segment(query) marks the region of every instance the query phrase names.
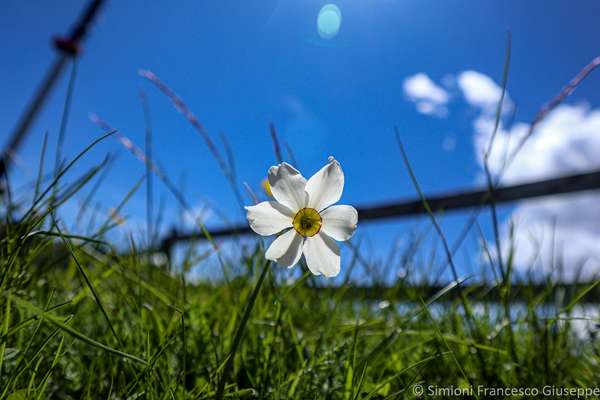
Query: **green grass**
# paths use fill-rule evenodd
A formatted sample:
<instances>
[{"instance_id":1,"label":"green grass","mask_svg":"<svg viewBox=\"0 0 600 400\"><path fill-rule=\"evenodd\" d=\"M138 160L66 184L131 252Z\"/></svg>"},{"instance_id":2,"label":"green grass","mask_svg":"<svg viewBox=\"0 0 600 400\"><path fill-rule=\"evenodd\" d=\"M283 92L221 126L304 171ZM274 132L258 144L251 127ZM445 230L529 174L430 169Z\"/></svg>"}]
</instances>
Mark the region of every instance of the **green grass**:
<instances>
[{"instance_id":1,"label":"green grass","mask_svg":"<svg viewBox=\"0 0 600 400\"><path fill-rule=\"evenodd\" d=\"M191 249L177 265L161 266L149 264L139 245L119 246L112 244L106 223L99 224L102 235L68 233L55 208L65 190L59 189L56 197L40 198L20 219L4 220L0 245L0 399L137 399L267 398L276 399L357 399L414 398L411 388L416 383L441 386L538 387L549 385L568 387L594 387L600 374L599 343L576 336L570 320L571 313L591 288L586 288L547 319L539 313L540 305L557 297L551 283L546 293L529 295L509 323L503 305L485 302L485 296L465 291L462 296L450 296L461 287L454 284L432 298L423 298L406 277L384 292L378 301L352 295L348 285L325 291L317 288L327 282L307 274L293 284L282 283L280 267L266 263L260 243L235 265L223 264L233 278L227 282L211 284L186 282L183 267L196 264L197 250ZM70 196L91 180L88 173L65 188ZM200 267L215 268L209 261L200 261ZM509 284L499 292L510 297ZM418 263L407 254L403 263ZM513 303L507 301L508 316Z\"/></svg>"},{"instance_id":2,"label":"green grass","mask_svg":"<svg viewBox=\"0 0 600 400\"><path fill-rule=\"evenodd\" d=\"M174 263L155 265L145 251L149 242L156 243L161 210L153 210L152 174L156 177L183 210L190 209L184 195L151 158L150 114L142 95L147 129L146 150L124 146L146 164L146 173L113 209L116 216L142 185L146 182L148 233L123 239L115 231L121 217L96 217L91 205L115 158L111 156L74 179L71 168L100 142L112 135L123 142L122 134L114 131L99 138L68 162L63 162L61 151L57 151L54 173L44 179L47 136L42 147L38 177L31 190L31 203L13 203L10 189L2 197L0 229L0 399L173 399L250 398L273 399L378 399L415 398L412 387L417 384L464 388L481 386L490 388L553 387L594 388L600 375L600 344L593 335L583 336L575 329L581 303L597 288L597 281L576 288L569 297L550 279L542 291L526 290L519 294L518 304L512 287L513 255L498 261L484 245L485 262L481 262L480 276L494 275L497 287L480 290L461 284L470 277L459 277L454 266L456 249L448 245L436 215L429 214L438 241L443 244L443 261L453 269L457 280L435 294L427 294L416 282L425 277L436 282L435 264L439 245L416 234L403 254L390 255L387 262L378 265L360 253L360 237L350 245L354 255L341 274L347 274L359 263L373 282L402 269L410 273L380 291L355 289L348 280L333 289L325 279L311 276L302 265L303 277L288 284L280 268L265 261L263 244L258 242L233 261L225 259L201 222L198 227L211 243L208 252L217 252L217 263L206 259L206 248L193 245ZM184 112L213 154L239 202L243 203L230 150L223 157L195 116ZM67 228L60 207L77 196L84 198L76 218L80 229ZM224 278L213 283L189 281L187 273L191 267L217 270ZM146 76L180 107L182 101L153 74ZM66 102L59 143L63 143L70 100ZM403 160L420 195L419 185L402 147ZM483 237L477 221L478 209L466 232L475 226ZM281 157L276 131L272 128L277 157ZM508 75L508 51L503 88ZM501 247L496 233L496 254ZM498 216L492 211L496 231Z\"/></svg>"}]
</instances>

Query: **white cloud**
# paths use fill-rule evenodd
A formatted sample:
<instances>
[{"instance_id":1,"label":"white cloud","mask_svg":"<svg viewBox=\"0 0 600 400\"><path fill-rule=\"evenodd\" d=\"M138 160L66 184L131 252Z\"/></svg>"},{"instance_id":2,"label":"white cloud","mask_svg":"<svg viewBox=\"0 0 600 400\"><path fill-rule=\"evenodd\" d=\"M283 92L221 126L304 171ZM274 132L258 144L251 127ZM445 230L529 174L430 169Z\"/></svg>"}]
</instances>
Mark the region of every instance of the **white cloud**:
<instances>
[{"instance_id":1,"label":"white cloud","mask_svg":"<svg viewBox=\"0 0 600 400\"><path fill-rule=\"evenodd\" d=\"M514 244L515 265L522 270L532 269L537 272L551 275L557 279L572 281L576 279L594 279L600 271L600 225L600 211L597 206L600 200L598 194L576 194L521 203L511 215L515 227ZM504 247L509 246L508 235L505 229Z\"/></svg>"},{"instance_id":2,"label":"white cloud","mask_svg":"<svg viewBox=\"0 0 600 400\"><path fill-rule=\"evenodd\" d=\"M460 73L457 77L456 82L466 101L472 106L480 108L484 113L489 114L495 113L502 94L502 88L495 83L493 79L486 75L476 71L468 70ZM503 106L503 112L510 110L513 106L505 93L505 100Z\"/></svg>"},{"instance_id":3,"label":"white cloud","mask_svg":"<svg viewBox=\"0 0 600 400\"><path fill-rule=\"evenodd\" d=\"M420 73L407 77L403 83L403 89L405 94L416 106L418 112L423 114L444 117L448 115L447 105L451 97L449 91L456 91L460 92L468 104L480 110L483 114L491 115L495 113L502 94L502 88L490 77L477 71L467 70L455 75L446 75L443 80L445 88L436 84L426 73ZM513 104L506 92L502 110L504 112L512 110Z\"/></svg>"},{"instance_id":4,"label":"white cloud","mask_svg":"<svg viewBox=\"0 0 600 400\"><path fill-rule=\"evenodd\" d=\"M591 192L583 194L577 194L525 201L519 204L510 218L515 224L515 264L522 268L532 267L537 256L536 270L558 274L553 265L560 262L564 263L563 279L572 280L579 274L589 279L600 271L600 194ZM600 168L600 110L581 105L562 105L557 108L539 125L504 173L502 181L505 184L542 179ZM516 123L511 129L499 128L489 160L490 170L497 175L502 169L508 154L512 153L530 128L526 123ZM493 130L493 117L483 114L474 121L475 137L475 148L480 164L483 168L483 157ZM507 246L508 238L506 234L504 241Z\"/></svg>"},{"instance_id":5,"label":"white cloud","mask_svg":"<svg viewBox=\"0 0 600 400\"><path fill-rule=\"evenodd\" d=\"M406 94L412 99L420 100L425 99L438 104L445 104L448 100L448 95L445 90L437 85L424 73L419 73L404 79L404 89Z\"/></svg>"},{"instance_id":6,"label":"white cloud","mask_svg":"<svg viewBox=\"0 0 600 400\"><path fill-rule=\"evenodd\" d=\"M540 123L525 144L514 161L505 171L503 182L512 183L519 181L542 179L561 175L589 170L600 166L600 109L591 110L585 105L562 105L557 108ZM507 154L513 153L518 145L528 132L529 126L524 123L516 123L511 129L506 130L501 126L494 140L494 146L489 158L490 169L494 172L498 172L502 167ZM481 116L474 123L476 133L475 140L475 147L481 164L483 154L488 145L493 129L494 122L491 117Z\"/></svg>"},{"instance_id":7,"label":"white cloud","mask_svg":"<svg viewBox=\"0 0 600 400\"><path fill-rule=\"evenodd\" d=\"M418 112L423 114L443 117L447 115L447 110L445 106L449 99L448 93L441 87L437 85L424 73L418 73L405 79L403 83L403 89L406 96L415 103Z\"/></svg>"},{"instance_id":8,"label":"white cloud","mask_svg":"<svg viewBox=\"0 0 600 400\"><path fill-rule=\"evenodd\" d=\"M515 265L522 270L534 267L536 271L557 274L552 265L561 262L564 266L561 277L568 280L575 279L578 273L588 279L600 273L600 193L590 192L583 194L577 194L525 201L518 204L504 227L503 244L507 247L510 220L515 223ZM563 104L550 113L536 128L533 134L502 174L502 183L506 184L543 179L600 168L600 109L592 109L588 106ZM407 97L415 103L418 112L430 115L444 116L448 113L446 107L451 97L449 92L458 91L469 106L473 107L480 113L473 122L474 134L474 147L479 165L483 171L484 156L494 129L496 109L502 95L502 88L489 76L477 71L467 70L455 75L449 75L444 80L445 89L437 85L423 72L404 79L404 91ZM506 161L529 131L529 125L524 122L518 122L507 128L500 123L488 161L491 172L496 175L504 168ZM504 116L515 107L506 92L502 110ZM449 152L456 143L446 137L442 147ZM481 181L483 172L479 176Z\"/></svg>"}]
</instances>

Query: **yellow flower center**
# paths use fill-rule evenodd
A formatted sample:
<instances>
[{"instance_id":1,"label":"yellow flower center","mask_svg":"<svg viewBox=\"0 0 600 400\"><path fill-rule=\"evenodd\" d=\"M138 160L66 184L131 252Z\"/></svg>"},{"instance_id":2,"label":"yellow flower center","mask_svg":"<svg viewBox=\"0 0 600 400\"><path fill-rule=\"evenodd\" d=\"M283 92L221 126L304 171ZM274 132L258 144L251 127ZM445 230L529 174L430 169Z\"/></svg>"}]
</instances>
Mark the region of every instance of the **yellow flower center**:
<instances>
[{"instance_id":1,"label":"yellow flower center","mask_svg":"<svg viewBox=\"0 0 600 400\"><path fill-rule=\"evenodd\" d=\"M312 208L301 208L296 214L293 220L293 226L296 231L301 235L305 237L311 237L315 235L320 231L322 224L322 219L318 211Z\"/></svg>"}]
</instances>

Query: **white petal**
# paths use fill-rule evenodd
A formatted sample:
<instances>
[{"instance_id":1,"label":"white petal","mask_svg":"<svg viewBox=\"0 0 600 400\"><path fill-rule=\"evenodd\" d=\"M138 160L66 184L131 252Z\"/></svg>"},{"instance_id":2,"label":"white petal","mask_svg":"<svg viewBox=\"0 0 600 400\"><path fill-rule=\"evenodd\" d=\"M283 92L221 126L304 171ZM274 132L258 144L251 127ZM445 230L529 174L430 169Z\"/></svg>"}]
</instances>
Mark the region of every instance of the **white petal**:
<instances>
[{"instance_id":1,"label":"white petal","mask_svg":"<svg viewBox=\"0 0 600 400\"><path fill-rule=\"evenodd\" d=\"M302 254L302 247L303 237L297 233L294 229L290 229L275 239L271 244L267 250L265 257L270 260L274 261L283 266L287 267L291 267L297 264Z\"/></svg>"},{"instance_id":2,"label":"white petal","mask_svg":"<svg viewBox=\"0 0 600 400\"><path fill-rule=\"evenodd\" d=\"M256 205L244 207L247 211L247 219L252 230L258 234L265 236L272 235L292 226L292 224L294 213L285 206L274 201L265 201Z\"/></svg>"},{"instance_id":3,"label":"white petal","mask_svg":"<svg viewBox=\"0 0 600 400\"><path fill-rule=\"evenodd\" d=\"M269 169L268 176L270 187L274 198L294 212L306 206L307 199L307 195L305 191L306 179L291 165L284 162Z\"/></svg>"},{"instance_id":4,"label":"white petal","mask_svg":"<svg viewBox=\"0 0 600 400\"><path fill-rule=\"evenodd\" d=\"M307 181L305 189L309 196L308 203L308 207L313 208L319 211L337 202L340 198L343 190L344 182L344 175L339 163L333 157L329 157L329 163L316 173Z\"/></svg>"},{"instance_id":5,"label":"white petal","mask_svg":"<svg viewBox=\"0 0 600 400\"><path fill-rule=\"evenodd\" d=\"M303 252L309 269L314 275L323 275L327 277L333 277L338 275L340 270L340 253L338 244L331 238L322 232L312 237L306 238L303 248Z\"/></svg>"},{"instance_id":6,"label":"white petal","mask_svg":"<svg viewBox=\"0 0 600 400\"><path fill-rule=\"evenodd\" d=\"M343 241L350 239L356 228L358 220L358 213L354 207L347 205L335 205L321 212L321 216L323 221L321 229L322 231L336 240Z\"/></svg>"}]
</instances>

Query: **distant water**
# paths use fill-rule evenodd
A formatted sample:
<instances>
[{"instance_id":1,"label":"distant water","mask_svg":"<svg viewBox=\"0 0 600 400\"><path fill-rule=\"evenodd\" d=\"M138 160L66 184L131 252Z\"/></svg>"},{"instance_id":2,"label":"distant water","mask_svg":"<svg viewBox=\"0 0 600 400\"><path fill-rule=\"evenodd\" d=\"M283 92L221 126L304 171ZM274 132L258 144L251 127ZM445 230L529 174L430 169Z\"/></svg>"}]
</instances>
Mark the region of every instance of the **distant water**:
<instances>
[{"instance_id":1,"label":"distant water","mask_svg":"<svg viewBox=\"0 0 600 400\"><path fill-rule=\"evenodd\" d=\"M560 314L561 307L550 304L541 304L534 309L539 319L558 320L559 327L570 323L571 333L581 340L595 340L600 334L600 309L599 305L585 304L575 306L569 314ZM479 318L486 318L492 323L500 324L504 320L505 314L502 305L496 302L471 302L474 315ZM375 301L372 305L375 310L384 313L393 309L403 315L409 315L416 312L422 305L412 302L400 302L392 308L388 301ZM527 318L528 306L525 302L513 302L510 307L510 320L515 325ZM457 307L456 303L444 302L440 301L429 306L429 311L433 317L440 318L448 312L448 307ZM459 312L463 313L462 306L458 305Z\"/></svg>"}]
</instances>

